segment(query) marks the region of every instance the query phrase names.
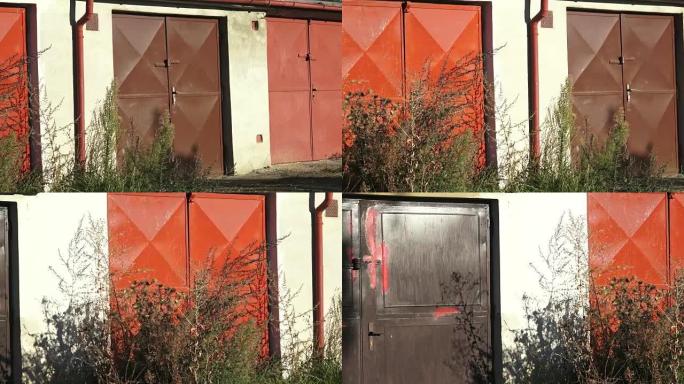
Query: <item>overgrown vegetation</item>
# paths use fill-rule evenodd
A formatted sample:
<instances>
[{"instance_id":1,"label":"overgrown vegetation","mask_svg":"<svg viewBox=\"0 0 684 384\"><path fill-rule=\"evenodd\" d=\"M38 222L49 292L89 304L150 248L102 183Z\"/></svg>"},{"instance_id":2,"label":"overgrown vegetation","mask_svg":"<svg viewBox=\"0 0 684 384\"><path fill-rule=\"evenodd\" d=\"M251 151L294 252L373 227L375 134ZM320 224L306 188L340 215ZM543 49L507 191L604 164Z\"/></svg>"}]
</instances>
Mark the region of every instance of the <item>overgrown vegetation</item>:
<instances>
[{"instance_id":1,"label":"overgrown vegetation","mask_svg":"<svg viewBox=\"0 0 684 384\"><path fill-rule=\"evenodd\" d=\"M287 348L282 353L283 359L268 356L265 336L268 323L278 320L264 317L267 294L264 258L266 244L254 244L236 254L208 256L207 268L194 275L192 288L169 287L152 280L136 278L136 270L130 274L108 275L107 242L103 223L91 221L82 223L61 262L53 270L59 281L60 296L54 300L44 299L45 331L32 335L35 344L24 355L24 381L39 383L230 383L305 384L341 382L341 321L340 304L336 304L328 313L326 351L322 356L313 353L310 339L299 333L290 332L305 313L297 313L291 306L292 293L285 289L279 303L284 316L280 329Z\"/></svg>"},{"instance_id":2,"label":"overgrown vegetation","mask_svg":"<svg viewBox=\"0 0 684 384\"><path fill-rule=\"evenodd\" d=\"M0 63L0 155L0 192L36 193L43 190L62 191L177 191L202 189L206 184L208 172L197 159L182 159L173 152L174 127L167 114L160 117L159 125L152 140L146 141L123 129L118 115L116 87L114 83L107 89L104 99L94 112L87 131L85 164L80 163L74 154L74 124L58 125L55 116L62 106L53 104L45 95L44 90L35 88L29 80L27 69L30 58L21 59L13 58ZM42 164L31 164L29 157L29 141L30 137L39 138L43 159Z\"/></svg>"},{"instance_id":3,"label":"overgrown vegetation","mask_svg":"<svg viewBox=\"0 0 684 384\"><path fill-rule=\"evenodd\" d=\"M511 116L512 104L497 95L497 105L493 104L494 97L490 93L494 87L482 78L482 57L466 57L453 68L444 67L436 76L426 70L410 87L406 99L382 97L370 91L351 92L346 95L343 153L346 189L350 191L426 192L445 191L499 191L512 192L537 191L642 191L667 189L671 184L663 179L663 170L652 157L640 158L630 154L627 145L629 127L622 112L616 113L614 126L603 141L587 134L588 128L578 129L572 106L570 84L564 85L556 102L549 110L542 128L542 152L539 158L530 157L528 146L528 121L513 123ZM484 145L488 133L497 140L498 164L485 166ZM498 127L488 125L485 115L495 116Z\"/></svg>"},{"instance_id":4,"label":"overgrown vegetation","mask_svg":"<svg viewBox=\"0 0 684 384\"><path fill-rule=\"evenodd\" d=\"M657 286L640 281L634 277L614 278L607 282L589 284L589 276L597 276L587 268L586 235L582 220L572 219L559 227L544 256L542 265L536 266L544 295L524 298L528 328L514 331L514 345L505 352L505 381L514 383L680 383L684 381L682 366L684 362L682 326L684 319L681 309L684 304L684 280L680 277L669 286Z\"/></svg>"}]
</instances>

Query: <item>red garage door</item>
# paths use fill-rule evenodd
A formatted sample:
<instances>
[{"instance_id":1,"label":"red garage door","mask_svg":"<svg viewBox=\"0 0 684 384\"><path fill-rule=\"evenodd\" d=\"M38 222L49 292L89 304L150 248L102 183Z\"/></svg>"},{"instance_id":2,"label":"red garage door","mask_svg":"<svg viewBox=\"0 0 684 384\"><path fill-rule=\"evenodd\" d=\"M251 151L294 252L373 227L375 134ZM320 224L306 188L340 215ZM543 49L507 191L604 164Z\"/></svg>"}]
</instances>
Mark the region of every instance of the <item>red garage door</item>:
<instances>
[{"instance_id":1,"label":"red garage door","mask_svg":"<svg viewBox=\"0 0 684 384\"><path fill-rule=\"evenodd\" d=\"M268 59L271 156L273 164L325 159L341 154L341 81L340 77L341 55L340 48L341 28L340 23L332 22L268 18Z\"/></svg>"},{"instance_id":2,"label":"red garage door","mask_svg":"<svg viewBox=\"0 0 684 384\"><path fill-rule=\"evenodd\" d=\"M29 127L28 93L26 63L26 41L25 10L21 8L12 8L0 7L0 70L2 74L0 78L0 137L4 137L13 132L21 142L24 149L24 169L29 169L29 145L28 141Z\"/></svg>"},{"instance_id":3,"label":"red garage door","mask_svg":"<svg viewBox=\"0 0 684 384\"><path fill-rule=\"evenodd\" d=\"M393 99L405 97L414 83L428 73L433 80L443 70L447 71L458 68L460 87L467 91L458 103L464 106L464 112L454 118L462 120L461 126L475 132L481 143L481 161L484 165L484 87L482 67L479 62L483 50L482 39L481 10L480 6L473 6L408 2L404 7L401 2L350 0L343 3L343 79L345 92L372 90L379 95ZM475 87L465 85L469 79L479 85Z\"/></svg>"},{"instance_id":4,"label":"red garage door","mask_svg":"<svg viewBox=\"0 0 684 384\"><path fill-rule=\"evenodd\" d=\"M260 324L265 324L268 319L268 306L265 246L265 213L264 198L260 196L204 194L192 194L188 200L185 194L108 194L108 217L110 260L110 271L114 276L114 283L117 288L125 288L134 280L155 279L165 285L185 290L191 286L198 273L210 267L215 271L224 267L228 269L226 276L250 297L246 303L249 316L245 320L254 319ZM267 332L264 336L264 349L267 345ZM243 286L242 281L250 282Z\"/></svg>"},{"instance_id":5,"label":"red garage door","mask_svg":"<svg viewBox=\"0 0 684 384\"><path fill-rule=\"evenodd\" d=\"M593 273L594 282L599 285L607 285L612 278L633 276L643 281L661 286L668 284L669 265L667 252L668 230L668 208L667 195L663 193L610 193L600 194L590 193L588 197L589 263Z\"/></svg>"}]
</instances>

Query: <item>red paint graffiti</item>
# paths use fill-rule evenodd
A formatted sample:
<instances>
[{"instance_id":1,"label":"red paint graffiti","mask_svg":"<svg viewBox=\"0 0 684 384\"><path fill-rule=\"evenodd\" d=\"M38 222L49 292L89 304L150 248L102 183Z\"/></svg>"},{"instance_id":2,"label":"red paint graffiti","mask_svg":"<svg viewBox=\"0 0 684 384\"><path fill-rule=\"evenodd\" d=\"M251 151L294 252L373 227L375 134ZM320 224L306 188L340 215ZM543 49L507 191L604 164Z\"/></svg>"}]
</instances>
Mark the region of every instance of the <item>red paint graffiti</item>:
<instances>
[{"instance_id":1,"label":"red paint graffiti","mask_svg":"<svg viewBox=\"0 0 684 384\"><path fill-rule=\"evenodd\" d=\"M382 261L383 287L383 292L387 292L389 288L388 281L388 272L386 266L386 259L388 254L388 250L384 242L381 244L376 244L376 233L377 225L376 221L379 213L373 208L369 208L367 211L364 225L365 235L367 248L371 254L363 257L364 263L368 266L367 270L370 288L375 289L377 285L377 262Z\"/></svg>"},{"instance_id":2,"label":"red paint graffiti","mask_svg":"<svg viewBox=\"0 0 684 384\"><path fill-rule=\"evenodd\" d=\"M442 317L457 314L461 311L456 307L438 307L433 313L433 318L437 319L442 318Z\"/></svg>"}]
</instances>

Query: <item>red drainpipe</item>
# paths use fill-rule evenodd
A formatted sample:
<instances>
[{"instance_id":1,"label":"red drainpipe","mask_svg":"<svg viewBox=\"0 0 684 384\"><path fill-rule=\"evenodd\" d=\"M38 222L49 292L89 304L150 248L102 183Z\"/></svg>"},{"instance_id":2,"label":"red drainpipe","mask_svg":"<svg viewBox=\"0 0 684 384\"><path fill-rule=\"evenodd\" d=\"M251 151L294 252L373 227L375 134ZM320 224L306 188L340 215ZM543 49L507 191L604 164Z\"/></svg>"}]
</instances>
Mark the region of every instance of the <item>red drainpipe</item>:
<instances>
[{"instance_id":1,"label":"red drainpipe","mask_svg":"<svg viewBox=\"0 0 684 384\"><path fill-rule=\"evenodd\" d=\"M538 34L539 25L542 20L548 16L548 0L541 0L541 7L539 12L535 17L531 19L528 25L528 41L530 60L530 76L529 81L531 125L530 126L530 150L532 159L537 160L541 157L539 98L539 57Z\"/></svg>"},{"instance_id":2,"label":"red drainpipe","mask_svg":"<svg viewBox=\"0 0 684 384\"><path fill-rule=\"evenodd\" d=\"M323 354L325 345L324 328L324 316L323 293L324 291L323 278L323 213L333 201L333 196L332 192L326 192L324 201L319 206L315 208L314 215L314 220L312 227L312 246L313 250L312 261L313 283L313 316L314 346L316 353L320 356ZM313 193L314 198L316 193Z\"/></svg>"},{"instance_id":3,"label":"red drainpipe","mask_svg":"<svg viewBox=\"0 0 684 384\"><path fill-rule=\"evenodd\" d=\"M73 26L74 62L74 114L76 150L77 160L80 165L84 165L86 160L85 133L85 122L84 117L85 113L84 92L84 64L83 31L84 27L91 19L93 15L93 6L94 0L86 0L86 8L85 13Z\"/></svg>"}]
</instances>

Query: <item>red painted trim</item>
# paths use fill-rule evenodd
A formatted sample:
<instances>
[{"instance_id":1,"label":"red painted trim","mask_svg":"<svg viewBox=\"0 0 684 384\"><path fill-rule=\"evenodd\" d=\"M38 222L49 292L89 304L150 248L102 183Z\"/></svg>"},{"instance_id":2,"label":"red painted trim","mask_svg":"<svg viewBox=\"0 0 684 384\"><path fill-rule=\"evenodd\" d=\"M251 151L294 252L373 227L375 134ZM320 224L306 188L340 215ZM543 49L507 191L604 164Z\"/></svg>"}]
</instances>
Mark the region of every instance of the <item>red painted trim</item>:
<instances>
[{"instance_id":1,"label":"red painted trim","mask_svg":"<svg viewBox=\"0 0 684 384\"><path fill-rule=\"evenodd\" d=\"M541 20L548 16L548 0L541 0L541 7L539 12L528 22L528 42L530 58L530 111L531 115L530 130L530 154L532 159L537 160L541 157L540 128L539 109L539 62L538 31Z\"/></svg>"},{"instance_id":2,"label":"red painted trim","mask_svg":"<svg viewBox=\"0 0 684 384\"><path fill-rule=\"evenodd\" d=\"M93 6L94 0L87 0L85 14L73 25L74 53L74 70L76 86L74 88L74 115L76 151L78 163L83 166L86 160L85 133L85 123L84 118L85 112L84 93L85 95L84 84L84 67L83 28L91 19L93 15Z\"/></svg>"},{"instance_id":3,"label":"red painted trim","mask_svg":"<svg viewBox=\"0 0 684 384\"><path fill-rule=\"evenodd\" d=\"M323 354L325 345L324 328L324 306L323 295L324 291L323 270L323 213L331 203L333 199L332 192L326 192L324 201L314 210L314 219L312 235L313 251L312 267L313 269L313 313L314 321L313 325L314 337L314 347L317 353Z\"/></svg>"},{"instance_id":4,"label":"red painted trim","mask_svg":"<svg viewBox=\"0 0 684 384\"><path fill-rule=\"evenodd\" d=\"M234 4L247 5L271 7L284 7L305 9L326 10L337 10L341 9L341 4L324 3L322 2L318 3L287 0L204 0L213 3L219 3Z\"/></svg>"}]
</instances>

